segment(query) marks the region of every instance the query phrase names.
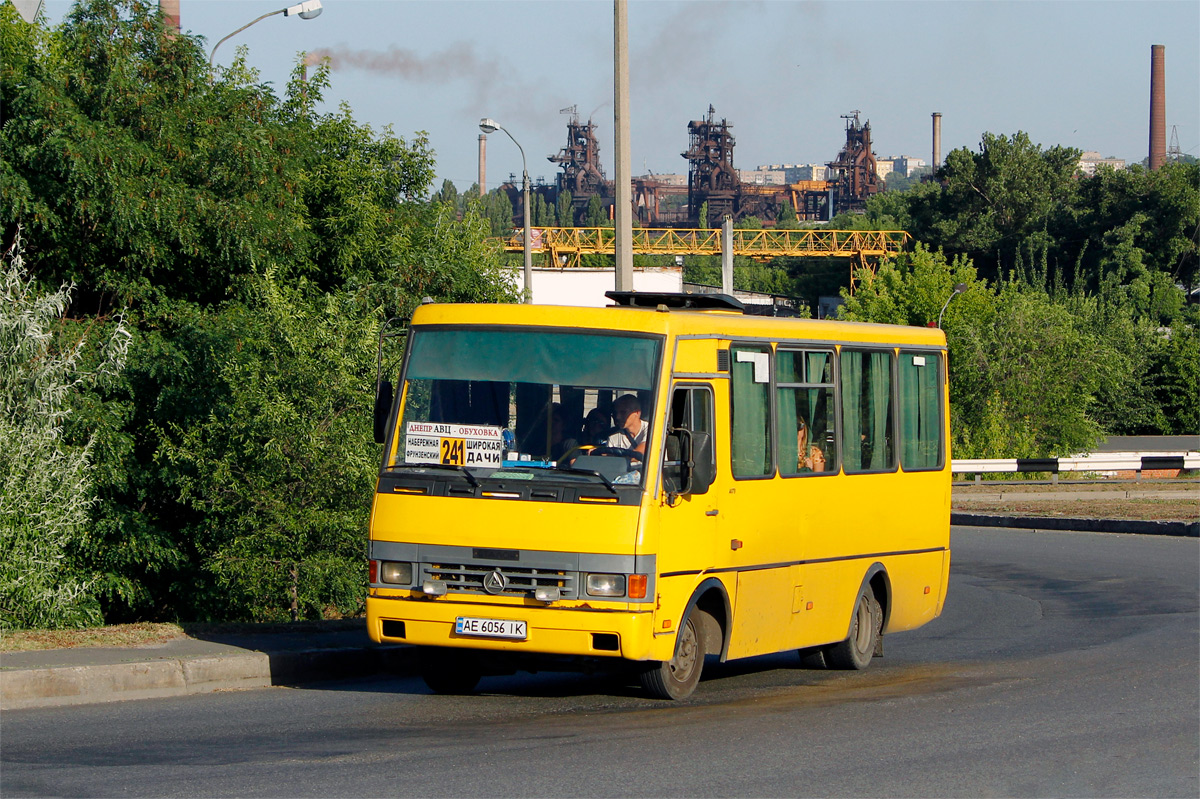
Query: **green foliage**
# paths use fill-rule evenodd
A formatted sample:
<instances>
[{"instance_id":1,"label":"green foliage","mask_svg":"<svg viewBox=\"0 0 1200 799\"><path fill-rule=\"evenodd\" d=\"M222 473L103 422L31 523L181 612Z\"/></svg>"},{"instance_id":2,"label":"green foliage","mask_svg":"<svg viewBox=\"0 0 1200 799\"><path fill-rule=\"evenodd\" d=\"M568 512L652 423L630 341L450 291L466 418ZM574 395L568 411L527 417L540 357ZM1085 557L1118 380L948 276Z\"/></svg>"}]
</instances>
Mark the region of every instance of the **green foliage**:
<instances>
[{"instance_id":1,"label":"green foliage","mask_svg":"<svg viewBox=\"0 0 1200 799\"><path fill-rule=\"evenodd\" d=\"M198 514L197 524L186 532L198 544L202 568L214 575L217 591L209 595L207 613L214 618L280 619L288 610L291 570L298 569L298 601L301 616L318 618L331 608L342 614L357 611L363 598L362 544L378 454L370 442L370 416L361 410L374 382L375 339L378 314L352 294L320 295L305 284L281 287L270 273L251 281L249 302L228 305L216 322L226 332L230 345L221 355L215 378L229 400L191 426L172 425L159 456L180 472L181 500Z\"/></svg>"},{"instance_id":2,"label":"green foliage","mask_svg":"<svg viewBox=\"0 0 1200 799\"><path fill-rule=\"evenodd\" d=\"M1152 389L1163 416L1164 423L1161 432L1174 435L1195 434L1200 428L1200 402L1196 401L1200 394L1200 322L1194 310L1190 320L1177 323L1160 349L1152 355L1153 361L1148 371L1154 376Z\"/></svg>"},{"instance_id":3,"label":"green foliage","mask_svg":"<svg viewBox=\"0 0 1200 799\"><path fill-rule=\"evenodd\" d=\"M560 226L565 227L572 227L575 225L574 212L572 202L573 198L569 191L564 190L559 195L557 201L557 219Z\"/></svg>"},{"instance_id":4,"label":"green foliage","mask_svg":"<svg viewBox=\"0 0 1200 799\"><path fill-rule=\"evenodd\" d=\"M466 207L486 222L489 234L493 237L506 237L512 234L514 229L514 216L515 212L507 194L503 190L497 189L486 194L481 198L471 199Z\"/></svg>"},{"instance_id":5,"label":"green foliage","mask_svg":"<svg viewBox=\"0 0 1200 799\"><path fill-rule=\"evenodd\" d=\"M942 309L950 356L949 370L953 449L956 457L1033 457L1068 454L1089 450L1102 431L1093 414L1103 376L1103 342L1065 305L1054 302L1048 294L1024 284L1008 284L995 291L977 276L974 266L962 256L951 259L920 246L913 251L883 264L875 275L866 270L858 272L859 286L854 295L844 292L843 317L853 320L916 325L935 324ZM957 283L967 284L966 290L946 304Z\"/></svg>"},{"instance_id":6,"label":"green foliage","mask_svg":"<svg viewBox=\"0 0 1200 799\"><path fill-rule=\"evenodd\" d=\"M69 325L100 330L117 326L93 315L129 302L129 366L113 379L80 383L67 397L59 444L85 468L86 479L61 483L86 493L91 522L62 537L63 562L85 577L93 621L97 604L107 620L278 616L290 602L290 563L300 562L299 603L305 615L355 610L361 597L361 544L376 450L367 430L374 377L374 334L385 315L405 315L425 294L444 301L513 300L512 281L490 236L512 232L512 207L503 192L463 199L449 183L428 203L434 160L422 133L410 142L355 122L348 108L316 112L330 73L322 67L301 81L299 67L280 97L240 59L210 77L205 48L195 38L165 35L156 5L140 0L82 0L59 30L26 25L0 4L0 93L6 99L0 134L0 225L9 240L23 222L32 243L31 271L43 285L79 282ZM84 351L85 372L103 362Z\"/></svg>"},{"instance_id":7,"label":"green foliage","mask_svg":"<svg viewBox=\"0 0 1200 799\"><path fill-rule=\"evenodd\" d=\"M602 227L608 225L609 221L600 200L599 195L593 195L589 197L584 215L585 223L584 227Z\"/></svg>"},{"instance_id":8,"label":"green foliage","mask_svg":"<svg viewBox=\"0 0 1200 799\"><path fill-rule=\"evenodd\" d=\"M86 626L100 621L99 607L91 594L91 580L71 555L87 536L88 514L94 502L91 455L93 438L73 446L65 437L72 396L88 386L102 385L114 379L124 365L130 333L118 319L107 341L98 348L89 341L88 331L63 323L73 287L64 285L56 291L44 293L37 291L24 266L19 235L0 268L0 439L4 444L0 449L0 629Z\"/></svg>"},{"instance_id":9,"label":"green foliage","mask_svg":"<svg viewBox=\"0 0 1200 799\"><path fill-rule=\"evenodd\" d=\"M798 216L790 201L785 201L782 205L778 214L775 227L782 230L795 230L801 228Z\"/></svg>"}]
</instances>

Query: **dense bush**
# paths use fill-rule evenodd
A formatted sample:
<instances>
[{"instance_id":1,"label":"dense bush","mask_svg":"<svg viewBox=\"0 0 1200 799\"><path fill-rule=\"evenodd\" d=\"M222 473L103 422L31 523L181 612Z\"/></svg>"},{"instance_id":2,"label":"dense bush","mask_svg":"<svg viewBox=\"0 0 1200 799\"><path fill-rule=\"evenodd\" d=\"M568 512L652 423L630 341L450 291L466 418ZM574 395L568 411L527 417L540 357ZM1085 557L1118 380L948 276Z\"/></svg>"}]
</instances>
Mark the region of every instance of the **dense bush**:
<instances>
[{"instance_id":1,"label":"dense bush","mask_svg":"<svg viewBox=\"0 0 1200 799\"><path fill-rule=\"evenodd\" d=\"M72 557L88 533L89 512L95 501L91 463L93 438L76 445L67 440L66 429L73 394L89 386L105 385L120 372L128 349L129 332L119 320L104 343L75 326L62 324L73 286L45 292L34 286L24 267L19 234L0 264L0 443L0 589L0 629L74 626L97 623L102 619L86 573Z\"/></svg>"},{"instance_id":2,"label":"dense bush","mask_svg":"<svg viewBox=\"0 0 1200 799\"><path fill-rule=\"evenodd\" d=\"M29 271L42 287L77 284L64 324L110 331L106 315L124 309L128 367L113 379L76 384L45 429L80 475L71 499L52 503L72 516L52 542L58 569L37 572L39 583L76 598L85 612L71 614L46 604L60 623L146 619L259 619L353 613L364 594L363 547L377 450L369 429L378 327L386 317L406 314L426 295L445 301L502 301L514 298L481 206L426 201L434 157L421 133L410 142L356 123L346 107L325 115L315 111L329 76L323 68L301 82L299 72L279 97L240 60L210 76L202 41L165 34L156 5L140 0L85 0L56 31L25 24L7 3L0 5L0 91L7 105L0 129L0 227L7 242L25 225ZM31 566L5 548L0 569L29 585ZM22 429L30 447L51 445Z\"/></svg>"}]
</instances>

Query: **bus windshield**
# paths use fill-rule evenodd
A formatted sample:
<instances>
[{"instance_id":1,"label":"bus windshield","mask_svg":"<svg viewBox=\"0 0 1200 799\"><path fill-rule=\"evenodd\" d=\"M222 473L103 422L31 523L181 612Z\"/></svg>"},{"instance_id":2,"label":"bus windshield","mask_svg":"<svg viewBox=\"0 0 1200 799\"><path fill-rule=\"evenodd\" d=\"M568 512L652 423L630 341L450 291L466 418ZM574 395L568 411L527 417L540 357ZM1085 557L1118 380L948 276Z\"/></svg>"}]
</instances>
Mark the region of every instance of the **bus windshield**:
<instances>
[{"instance_id":1,"label":"bus windshield","mask_svg":"<svg viewBox=\"0 0 1200 799\"><path fill-rule=\"evenodd\" d=\"M555 329L466 327L417 328L412 331L396 445L387 466L428 465L463 467L472 475L486 476L496 469L506 474L554 469L560 477L573 470L597 471L614 484L641 484L643 472L637 450L644 452L654 414L654 388L661 358L662 337Z\"/></svg>"}]
</instances>

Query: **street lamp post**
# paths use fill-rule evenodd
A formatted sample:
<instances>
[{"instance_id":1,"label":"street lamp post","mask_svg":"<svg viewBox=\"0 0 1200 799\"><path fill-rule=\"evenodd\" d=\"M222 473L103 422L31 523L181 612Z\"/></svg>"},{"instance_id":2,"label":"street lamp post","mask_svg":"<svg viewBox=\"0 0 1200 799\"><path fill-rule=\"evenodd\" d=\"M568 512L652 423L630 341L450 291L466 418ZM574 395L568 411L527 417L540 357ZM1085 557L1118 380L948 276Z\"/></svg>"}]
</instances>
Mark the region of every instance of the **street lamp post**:
<instances>
[{"instance_id":1,"label":"street lamp post","mask_svg":"<svg viewBox=\"0 0 1200 799\"><path fill-rule=\"evenodd\" d=\"M211 51L209 62L211 72L216 51L223 42L260 21L274 15L281 14L288 16L297 15L302 19L311 19L320 15L323 9L320 0L305 0L298 4L264 14L239 28L218 41Z\"/></svg>"},{"instance_id":2,"label":"street lamp post","mask_svg":"<svg viewBox=\"0 0 1200 799\"><path fill-rule=\"evenodd\" d=\"M489 134L499 130L503 130L517 146L521 154L523 169L523 245L524 267L524 303L532 304L532 267L531 244L530 197L530 185L525 156L523 149L510 132L494 120L490 118L483 118L479 126L482 131Z\"/></svg>"},{"instance_id":3,"label":"street lamp post","mask_svg":"<svg viewBox=\"0 0 1200 799\"><path fill-rule=\"evenodd\" d=\"M942 317L951 300L957 295L966 291L968 287L966 283L960 283L955 285L951 294L947 299L942 308L938 318L937 326L940 330L941 327Z\"/></svg>"}]
</instances>

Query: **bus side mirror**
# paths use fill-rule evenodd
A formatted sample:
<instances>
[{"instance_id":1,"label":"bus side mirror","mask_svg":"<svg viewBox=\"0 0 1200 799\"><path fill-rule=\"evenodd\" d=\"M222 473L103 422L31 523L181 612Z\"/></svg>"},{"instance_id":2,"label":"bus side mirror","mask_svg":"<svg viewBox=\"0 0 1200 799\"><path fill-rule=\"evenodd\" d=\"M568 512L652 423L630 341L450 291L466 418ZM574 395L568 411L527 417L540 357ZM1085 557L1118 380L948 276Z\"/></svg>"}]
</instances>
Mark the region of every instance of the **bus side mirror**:
<instances>
[{"instance_id":1,"label":"bus side mirror","mask_svg":"<svg viewBox=\"0 0 1200 799\"><path fill-rule=\"evenodd\" d=\"M715 478L713 465L711 436L706 433L692 431L685 428L676 428L669 431L667 437L663 473L664 490L670 495L705 494Z\"/></svg>"},{"instance_id":2,"label":"bus side mirror","mask_svg":"<svg viewBox=\"0 0 1200 799\"><path fill-rule=\"evenodd\" d=\"M374 437L377 444L384 444L388 417L393 401L393 386L389 380L381 380L378 386L374 404L373 416L374 426Z\"/></svg>"}]
</instances>

